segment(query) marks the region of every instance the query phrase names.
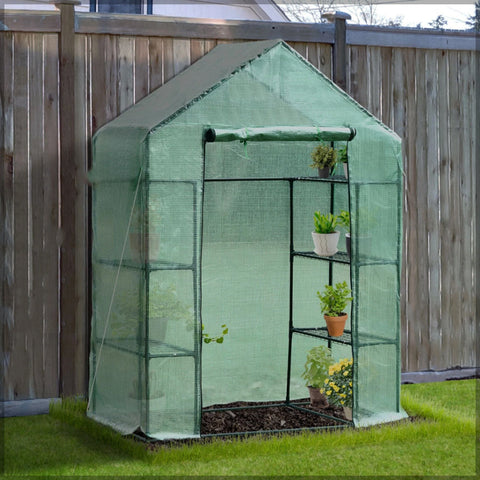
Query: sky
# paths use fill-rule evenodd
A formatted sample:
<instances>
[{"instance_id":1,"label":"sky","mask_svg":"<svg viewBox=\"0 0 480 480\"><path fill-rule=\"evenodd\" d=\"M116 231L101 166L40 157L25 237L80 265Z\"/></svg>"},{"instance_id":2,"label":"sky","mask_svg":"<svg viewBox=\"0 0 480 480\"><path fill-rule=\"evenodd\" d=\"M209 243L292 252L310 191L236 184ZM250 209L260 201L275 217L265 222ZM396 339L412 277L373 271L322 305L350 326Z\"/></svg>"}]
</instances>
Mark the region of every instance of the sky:
<instances>
[{"instance_id":1,"label":"sky","mask_svg":"<svg viewBox=\"0 0 480 480\"><path fill-rule=\"evenodd\" d=\"M446 4L448 3L435 3L425 4L406 2L385 1L379 0L383 5L377 5L376 9L378 16L393 19L399 16L402 17L402 26L408 26L415 27L420 23L423 28L429 28L429 23L440 15L443 15L448 22L445 28L452 29L463 29L467 28L465 22L468 17L474 14L474 1L462 3Z\"/></svg>"},{"instance_id":2,"label":"sky","mask_svg":"<svg viewBox=\"0 0 480 480\"><path fill-rule=\"evenodd\" d=\"M470 16L474 14L474 0L461 0L456 3L451 3L447 0L444 3L436 1L420 0L372 0L376 5L376 16L388 19L394 19L397 17L402 17L401 25L408 27L415 27L420 23L422 28L430 28L429 22L435 20L439 15L443 15L447 21L446 29L464 29L468 28L465 23L466 19ZM29 3L29 8L46 8L53 9L53 6L46 0L7 0L5 3L11 8L22 8L19 4ZM338 0L338 5L335 9L351 13L352 4L356 0L344 0L345 4L341 5L342 0ZM318 0L304 0L304 4L314 3ZM172 4L176 1L180 1L185 4L189 0L172 0ZM357 23L353 14L350 23ZM236 0L222 0L225 2L230 2L234 4ZM278 5L282 5L282 0L277 0ZM167 0L162 0L165 4ZM298 2L303 0L294 0Z\"/></svg>"}]
</instances>

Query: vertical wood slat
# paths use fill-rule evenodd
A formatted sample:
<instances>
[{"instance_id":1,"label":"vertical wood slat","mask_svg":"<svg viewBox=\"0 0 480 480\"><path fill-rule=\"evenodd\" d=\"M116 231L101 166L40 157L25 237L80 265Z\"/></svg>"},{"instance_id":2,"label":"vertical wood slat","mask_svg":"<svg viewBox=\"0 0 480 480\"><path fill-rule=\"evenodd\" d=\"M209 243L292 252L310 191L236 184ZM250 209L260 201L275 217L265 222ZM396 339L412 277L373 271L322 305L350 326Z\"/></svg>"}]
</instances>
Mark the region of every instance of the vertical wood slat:
<instances>
[{"instance_id":1,"label":"vertical wood slat","mask_svg":"<svg viewBox=\"0 0 480 480\"><path fill-rule=\"evenodd\" d=\"M150 78L149 71L149 42L148 38L142 37L137 37L134 39L135 43L135 58L133 63L135 88L134 95L134 102L136 103L148 94L150 90L150 86L149 82Z\"/></svg>"},{"instance_id":2,"label":"vertical wood slat","mask_svg":"<svg viewBox=\"0 0 480 480\"><path fill-rule=\"evenodd\" d=\"M30 375L32 375L31 387L36 397L44 397L44 388L45 381L43 367L44 360L43 341L44 332L43 301L43 268L44 242L43 217L41 213L44 207L43 170L43 164L46 160L43 154L44 128L43 119L43 93L44 77L43 66L44 62L43 53L43 34L32 34L30 38L29 53L29 95L28 100L29 122L29 142L31 146L28 160L29 168L28 177L29 181L28 204L28 218L29 270L28 292L29 296L29 316L28 347L29 353L32 357ZM38 148L33 148L34 144Z\"/></svg>"},{"instance_id":3,"label":"vertical wood slat","mask_svg":"<svg viewBox=\"0 0 480 480\"><path fill-rule=\"evenodd\" d=\"M407 149L405 140L407 127L406 122L405 93L405 88L404 83L405 79L404 64L404 57L402 49L393 49L391 58L392 64L391 72L393 83L392 88L391 99L392 103L391 107L392 111L392 129L403 139L402 144L403 169L406 170L406 153ZM407 354L405 338L405 333L407 330L406 318L405 314L406 308L406 296L408 272L408 266L406 260L406 247L405 243L406 235L406 229L405 214L403 214L403 237L401 281L401 296L400 301L401 307L401 323L400 327L401 339L401 348L402 370L405 370ZM405 199L403 194L403 208L405 208Z\"/></svg>"},{"instance_id":4,"label":"vertical wood slat","mask_svg":"<svg viewBox=\"0 0 480 480\"><path fill-rule=\"evenodd\" d=\"M450 328L450 320L449 309L450 301L449 296L451 277L450 265L451 258L450 243L448 239L448 232L447 228L450 217L449 206L450 202L449 197L450 160L449 141L449 97L448 74L448 56L445 51L438 52L438 113L439 119L438 123L439 133L439 193L440 227L439 235L440 247L440 252L439 261L441 270L440 273L441 277L440 280L442 292L440 304L440 311L439 328L442 333L441 343L443 352L443 364L452 365L452 353L449 347L449 342L448 338L443 338L443 332L447 332Z\"/></svg>"},{"instance_id":5,"label":"vertical wood slat","mask_svg":"<svg viewBox=\"0 0 480 480\"><path fill-rule=\"evenodd\" d=\"M28 272L30 258L28 248L28 158L29 152L28 129L28 68L29 64L28 53L29 34L25 35L14 34L14 64L13 68L14 100L14 129L13 190L14 228L13 238L14 244L14 310L13 343L11 353L11 365L15 367L11 380L11 395L14 399L33 398L34 392L30 392L31 353L28 349L28 333L30 328L29 321Z\"/></svg>"},{"instance_id":6,"label":"vertical wood slat","mask_svg":"<svg viewBox=\"0 0 480 480\"><path fill-rule=\"evenodd\" d=\"M425 184L424 188L427 192L426 208L422 209L426 215L426 234L428 255L426 268L428 272L427 277L429 309L428 335L430 352L429 368L440 369L442 362L442 336L439 327L441 312L441 300L440 265L438 261L440 257L440 244L438 232L440 231L439 218L439 194L438 181L439 177L438 110L438 68L436 52L426 51L425 56L425 70L426 125L424 142L426 143L426 176L423 180Z\"/></svg>"},{"instance_id":7,"label":"vertical wood slat","mask_svg":"<svg viewBox=\"0 0 480 480\"><path fill-rule=\"evenodd\" d=\"M0 252L2 256L1 277L2 284L1 303L2 311L1 320L2 342L1 349L3 356L2 381L0 393L0 401L14 398L13 385L16 373L12 357L14 342L14 323L15 319L14 312L14 230L13 215L14 211L13 198L14 138L14 83L13 79L14 43L14 35L9 32L1 32L0 37L0 50L3 54L0 66L1 78L3 82L0 86L3 103L1 120L3 126L0 130L0 151L2 162L0 173L0 204L2 227L0 231Z\"/></svg>"},{"instance_id":8,"label":"vertical wood slat","mask_svg":"<svg viewBox=\"0 0 480 480\"><path fill-rule=\"evenodd\" d=\"M44 112L43 133L44 137L43 148L43 194L44 198L43 209L44 241L45 249L42 260L43 268L43 292L44 344L45 398L59 397L59 382L57 376L59 368L59 334L59 293L56 287L59 283L59 259L58 230L59 214L58 161L59 157L58 140L59 127L58 122L59 103L58 88L58 36L54 34L44 36L44 77L43 106Z\"/></svg>"},{"instance_id":9,"label":"vertical wood slat","mask_svg":"<svg viewBox=\"0 0 480 480\"><path fill-rule=\"evenodd\" d=\"M149 38L149 53L149 92L157 88L163 84L163 40L160 38L153 38Z\"/></svg>"},{"instance_id":10,"label":"vertical wood slat","mask_svg":"<svg viewBox=\"0 0 480 480\"><path fill-rule=\"evenodd\" d=\"M416 313L416 306L418 302L418 286L417 279L418 263L416 219L417 212L415 200L416 196L416 172L417 158L416 149L417 137L416 114L416 97L418 93L416 89L415 68L415 51L408 49L405 53L405 90L410 93L407 97L407 122L406 149L407 158L405 188L404 222L406 226L407 235L405 240L406 248L405 254L409 272L406 296L406 311L405 311L407 327L405 338L407 352L406 365L407 371L415 371L419 369L419 364L416 351L421 347L421 342L417 339L415 323Z\"/></svg>"},{"instance_id":11,"label":"vertical wood slat","mask_svg":"<svg viewBox=\"0 0 480 480\"><path fill-rule=\"evenodd\" d=\"M472 280L474 272L473 267L475 263L472 253L472 232L475 232L474 217L474 191L472 187L472 166L469 160L474 154L472 149L474 134L472 127L473 112L472 107L474 95L472 87L473 82L472 71L471 52L460 51L459 56L459 65L458 72L459 84L458 93L461 104L460 110L461 114L460 122L463 127L461 131L461 141L463 153L458 160L459 165L460 209L461 226L460 235L461 267L460 271L462 288L461 301L462 310L461 333L461 338L475 338L475 326L473 306L474 302L473 285ZM461 349L460 364L476 364L472 349Z\"/></svg>"},{"instance_id":12,"label":"vertical wood slat","mask_svg":"<svg viewBox=\"0 0 480 480\"><path fill-rule=\"evenodd\" d=\"M117 46L118 50L118 72L116 82L118 86L117 88L118 102L118 115L134 103L135 93L135 74L134 70L135 60L135 42L133 37L119 37Z\"/></svg>"},{"instance_id":13,"label":"vertical wood slat","mask_svg":"<svg viewBox=\"0 0 480 480\"><path fill-rule=\"evenodd\" d=\"M448 311L443 313L448 315L450 321L449 338L449 343L452 353L451 361L458 365L459 358L461 354L463 340L461 336L462 308L461 302L462 286L460 281L462 267L461 262L460 239L462 228L460 217L460 193L459 189L460 179L460 164L463 154L463 148L461 142L461 133L462 127L460 123L461 117L460 106L462 101L459 95L458 82L459 53L455 51L448 52L449 62L449 107L450 165L448 186L449 190L448 219L444 246L450 252L447 262L443 267L447 269L450 276L449 290L444 292L448 299Z\"/></svg>"},{"instance_id":14,"label":"vertical wood slat","mask_svg":"<svg viewBox=\"0 0 480 480\"><path fill-rule=\"evenodd\" d=\"M77 189L77 182L82 173L75 150L75 117L74 102L70 99L75 87L75 61L74 4L60 4L60 19L61 31L59 36L60 138L61 219L62 239L60 262L61 281L60 294L61 324L60 347L60 392L64 395L73 395L84 389L86 368L75 367L84 363L83 349L85 328L83 311L85 302L84 279L83 265L78 264L77 249L85 249L83 218L78 218L79 203L83 201L81 193Z\"/></svg>"}]
</instances>

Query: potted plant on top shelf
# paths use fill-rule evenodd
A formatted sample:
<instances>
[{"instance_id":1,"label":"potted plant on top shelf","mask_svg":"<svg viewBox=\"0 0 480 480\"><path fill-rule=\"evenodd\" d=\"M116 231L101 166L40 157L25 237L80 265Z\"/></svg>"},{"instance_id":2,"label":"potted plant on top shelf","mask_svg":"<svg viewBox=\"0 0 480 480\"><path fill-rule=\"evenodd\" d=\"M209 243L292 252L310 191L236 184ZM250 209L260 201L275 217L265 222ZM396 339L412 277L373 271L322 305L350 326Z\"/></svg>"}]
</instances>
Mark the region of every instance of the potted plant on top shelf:
<instances>
[{"instance_id":1,"label":"potted plant on top shelf","mask_svg":"<svg viewBox=\"0 0 480 480\"><path fill-rule=\"evenodd\" d=\"M304 372L300 375L306 381L306 385L309 390L311 405L325 407L327 404L327 400L324 394L320 389L324 384L325 379L328 377L329 367L333 361L330 349L324 346L315 346L307 354L307 360L304 367Z\"/></svg>"},{"instance_id":2,"label":"potted plant on top shelf","mask_svg":"<svg viewBox=\"0 0 480 480\"><path fill-rule=\"evenodd\" d=\"M311 157L313 162L309 167L318 169L318 174L320 178L326 178L329 176L331 169L335 166L337 157L337 150L334 148L324 144L320 143L311 153Z\"/></svg>"},{"instance_id":3,"label":"potted plant on top shelf","mask_svg":"<svg viewBox=\"0 0 480 480\"><path fill-rule=\"evenodd\" d=\"M312 236L314 244L314 252L320 256L333 256L338 251L337 247L339 239L340 232L335 230L339 218L331 213L327 214L322 214L319 210L314 213L314 225L315 229L312 233Z\"/></svg>"},{"instance_id":4,"label":"potted plant on top shelf","mask_svg":"<svg viewBox=\"0 0 480 480\"><path fill-rule=\"evenodd\" d=\"M324 318L326 322L328 332L331 337L339 337L343 334L348 314L344 311L348 303L354 299L350 297L351 291L345 281L336 284L335 287L331 285L325 285L325 290L321 293L317 290L317 295L321 304L321 310L324 314Z\"/></svg>"}]
</instances>

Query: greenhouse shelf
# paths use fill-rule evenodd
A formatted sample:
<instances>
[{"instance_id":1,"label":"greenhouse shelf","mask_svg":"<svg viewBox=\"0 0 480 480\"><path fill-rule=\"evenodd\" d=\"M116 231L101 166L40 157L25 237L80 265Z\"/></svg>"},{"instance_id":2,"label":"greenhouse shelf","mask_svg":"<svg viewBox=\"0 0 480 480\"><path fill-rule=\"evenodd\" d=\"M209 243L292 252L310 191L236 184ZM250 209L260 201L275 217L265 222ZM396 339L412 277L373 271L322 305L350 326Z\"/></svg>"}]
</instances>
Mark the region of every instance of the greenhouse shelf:
<instances>
[{"instance_id":1,"label":"greenhouse shelf","mask_svg":"<svg viewBox=\"0 0 480 480\"><path fill-rule=\"evenodd\" d=\"M95 260L95 262L106 265L110 266L127 268L131 269L140 270L158 271L165 270L194 270L194 265L192 264L177 263L164 261L158 261L150 260L148 263L144 262L137 262L129 260L109 260L102 259L98 260Z\"/></svg>"},{"instance_id":2,"label":"greenhouse shelf","mask_svg":"<svg viewBox=\"0 0 480 480\"><path fill-rule=\"evenodd\" d=\"M334 342L348 345L352 345L352 337L351 330L344 330L344 334L338 337L333 337L329 335L326 327L312 328L297 328L293 327L292 332L323 339ZM368 334L363 334L359 333L359 346L369 346L385 344L394 344L395 340L384 337Z\"/></svg>"},{"instance_id":3,"label":"greenhouse shelf","mask_svg":"<svg viewBox=\"0 0 480 480\"><path fill-rule=\"evenodd\" d=\"M144 346L138 347L137 339L110 340L106 339L103 343L105 346L141 357L154 358L159 358L166 357L171 358L176 357L195 356L194 350L191 350L171 344L153 340L149 340L148 345L147 354ZM97 343L102 344L102 338L97 338Z\"/></svg>"}]
</instances>

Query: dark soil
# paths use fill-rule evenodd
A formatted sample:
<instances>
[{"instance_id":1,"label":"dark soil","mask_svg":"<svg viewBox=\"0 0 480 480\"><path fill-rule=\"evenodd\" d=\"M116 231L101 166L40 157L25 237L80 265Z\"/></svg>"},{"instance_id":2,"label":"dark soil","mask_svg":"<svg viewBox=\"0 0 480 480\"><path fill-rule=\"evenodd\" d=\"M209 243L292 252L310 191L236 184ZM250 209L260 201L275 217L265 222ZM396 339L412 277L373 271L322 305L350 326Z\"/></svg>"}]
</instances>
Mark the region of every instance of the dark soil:
<instances>
[{"instance_id":1,"label":"dark soil","mask_svg":"<svg viewBox=\"0 0 480 480\"><path fill-rule=\"evenodd\" d=\"M294 429L305 429L322 427L333 428L347 424L343 422L327 418L311 413L285 406L265 406L281 402L236 402L228 404L214 405L204 408L202 412L201 439L154 441L145 437L143 433L137 431L134 437L147 441L148 448L155 449L160 447L179 444L202 443L210 441L212 437L207 435L218 435L225 439L230 438L232 434L251 433L273 434L279 431L288 431ZM302 402L301 407L311 411L318 412L334 417L345 419L342 408L330 406L322 407L314 407L309 404L308 398L293 401L298 404ZM212 411L220 407L222 411ZM243 408L252 406L257 408Z\"/></svg>"},{"instance_id":2,"label":"dark soil","mask_svg":"<svg viewBox=\"0 0 480 480\"><path fill-rule=\"evenodd\" d=\"M276 430L285 430L301 428L324 427L332 427L344 424L343 422L338 421L286 406L260 406L272 404L272 402L235 402L230 404L220 405L214 405L203 409L201 429L202 435L228 433L255 432L262 432ZM327 415L344 419L343 410L337 407L328 406L324 408L320 407L314 407L307 403L302 407L314 412L320 412ZM308 399L295 400L295 403L308 402ZM219 411L210 411L218 408L227 409ZM258 408L241 408L254 406Z\"/></svg>"}]
</instances>

